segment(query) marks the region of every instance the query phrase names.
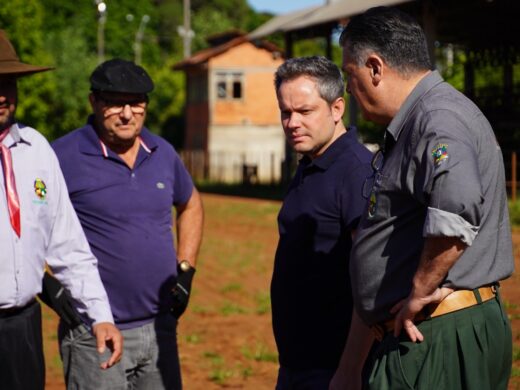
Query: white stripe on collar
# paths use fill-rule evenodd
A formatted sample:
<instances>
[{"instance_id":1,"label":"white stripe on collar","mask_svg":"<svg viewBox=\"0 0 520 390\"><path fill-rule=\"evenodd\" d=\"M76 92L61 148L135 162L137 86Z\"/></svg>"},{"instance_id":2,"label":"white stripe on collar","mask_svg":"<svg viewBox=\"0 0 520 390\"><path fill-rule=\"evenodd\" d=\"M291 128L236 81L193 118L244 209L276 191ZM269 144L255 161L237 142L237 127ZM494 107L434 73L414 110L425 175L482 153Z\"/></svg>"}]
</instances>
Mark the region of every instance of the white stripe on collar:
<instances>
[{"instance_id":1,"label":"white stripe on collar","mask_svg":"<svg viewBox=\"0 0 520 390\"><path fill-rule=\"evenodd\" d=\"M151 149L146 145L143 139L140 136L138 137L141 145L145 150L146 152L151 153L152 153Z\"/></svg>"},{"instance_id":2,"label":"white stripe on collar","mask_svg":"<svg viewBox=\"0 0 520 390\"><path fill-rule=\"evenodd\" d=\"M143 139L139 136L138 138L141 146L142 146L147 153L152 153L151 149L147 146ZM100 138L99 140L102 150L103 155L106 159L108 156L108 150L106 146Z\"/></svg>"},{"instance_id":3,"label":"white stripe on collar","mask_svg":"<svg viewBox=\"0 0 520 390\"><path fill-rule=\"evenodd\" d=\"M102 150L103 156L106 158L108 158L108 151L106 146L100 138L99 140Z\"/></svg>"}]
</instances>

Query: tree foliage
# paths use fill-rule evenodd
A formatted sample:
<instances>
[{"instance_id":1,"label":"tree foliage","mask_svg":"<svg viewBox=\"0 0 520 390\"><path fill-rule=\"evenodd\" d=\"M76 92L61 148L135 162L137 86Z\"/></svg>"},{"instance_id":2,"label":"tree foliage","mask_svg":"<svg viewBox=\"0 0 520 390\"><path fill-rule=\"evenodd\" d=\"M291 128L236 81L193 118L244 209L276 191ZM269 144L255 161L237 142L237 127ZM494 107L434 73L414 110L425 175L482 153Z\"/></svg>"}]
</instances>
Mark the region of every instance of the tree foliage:
<instances>
[{"instance_id":1,"label":"tree foliage","mask_svg":"<svg viewBox=\"0 0 520 390\"><path fill-rule=\"evenodd\" d=\"M49 0L12 0L0 6L0 28L6 30L22 61L33 64L53 66L56 70L21 78L19 82L19 101L17 111L17 119L36 128L51 140L81 126L90 112L88 100L89 86L89 76L98 63L98 36L100 21L95 0L79 1ZM103 30L105 59L117 57L134 61L138 32L141 27L142 65L150 74L157 88L151 93L147 125L151 130L164 136L178 145L182 142L184 95L184 75L171 69L174 63L182 59L183 44L177 28L183 23L183 0L104 0L107 6L106 19ZM196 32L192 47L193 52L207 46L206 37L232 29L250 31L271 17L265 14L256 14L245 0L192 0L191 28Z\"/></svg>"},{"instance_id":2,"label":"tree foliage","mask_svg":"<svg viewBox=\"0 0 520 390\"><path fill-rule=\"evenodd\" d=\"M56 70L21 78L19 82L19 100L17 115L19 120L38 129L50 139L60 136L82 125L90 111L88 102L89 76L98 63L98 32L103 31L105 59L113 58L136 59L136 43L140 43L142 50L142 63L154 80L157 88L151 93L147 125L151 130L164 136L178 146L182 146L184 94L184 73L172 71L171 66L183 58L183 41L177 30L183 23L183 0L107 0L106 23L100 25L100 16L96 8L96 0L75 1L55 0L9 0L0 6L0 28L6 30L22 61L33 64L54 66ZM191 0L191 28L195 34L192 44L192 52L207 48L207 37L232 29L250 32L273 16L266 13L256 13L245 0ZM458 89L463 89L465 53L456 49L447 57L445 46L438 49L438 65L446 79ZM496 66L478 69L475 75L475 89L486 92L488 88L503 89L502 77ZM294 56L325 55L325 41L321 38L294 41ZM360 119L358 124L365 139L371 142L381 142L381 129ZM333 48L333 60L340 66L342 53L335 38ZM280 47L284 46L283 34L275 34L269 39ZM514 79L520 78L520 66L515 66Z\"/></svg>"},{"instance_id":3,"label":"tree foliage","mask_svg":"<svg viewBox=\"0 0 520 390\"><path fill-rule=\"evenodd\" d=\"M13 0L3 3L0 9L0 28L6 30L14 47L16 48L18 56L25 62L46 65L53 65L53 58L44 48L44 10L39 0ZM22 118L27 124L41 129L46 136L50 135L48 123L51 110L51 103L55 86L55 80L49 71L28 77L21 78L18 83L18 93L20 102L17 108L17 115Z\"/></svg>"}]
</instances>

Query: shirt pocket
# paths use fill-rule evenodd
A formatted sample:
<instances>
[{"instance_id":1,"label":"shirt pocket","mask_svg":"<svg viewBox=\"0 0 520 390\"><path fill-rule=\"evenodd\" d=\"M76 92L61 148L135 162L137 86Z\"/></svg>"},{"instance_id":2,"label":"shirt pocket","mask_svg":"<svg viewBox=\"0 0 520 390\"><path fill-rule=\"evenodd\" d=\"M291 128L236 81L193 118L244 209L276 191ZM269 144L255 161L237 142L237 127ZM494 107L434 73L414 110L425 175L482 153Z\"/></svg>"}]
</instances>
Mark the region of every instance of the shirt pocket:
<instances>
[{"instance_id":1,"label":"shirt pocket","mask_svg":"<svg viewBox=\"0 0 520 390\"><path fill-rule=\"evenodd\" d=\"M390 203L389 199L390 199L391 190L389 187L390 179L384 172L377 172L372 179L372 186L368 196L367 209L367 220L371 222L378 222L387 219L390 215L390 209L389 207Z\"/></svg>"}]
</instances>

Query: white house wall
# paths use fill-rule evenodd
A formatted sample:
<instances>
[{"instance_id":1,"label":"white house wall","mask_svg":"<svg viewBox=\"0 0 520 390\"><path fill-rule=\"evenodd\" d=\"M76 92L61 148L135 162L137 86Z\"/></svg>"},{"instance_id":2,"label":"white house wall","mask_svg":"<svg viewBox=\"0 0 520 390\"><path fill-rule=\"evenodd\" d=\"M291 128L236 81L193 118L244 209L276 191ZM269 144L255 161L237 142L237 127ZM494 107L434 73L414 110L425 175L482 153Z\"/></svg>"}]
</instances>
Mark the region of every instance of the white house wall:
<instances>
[{"instance_id":1,"label":"white house wall","mask_svg":"<svg viewBox=\"0 0 520 390\"><path fill-rule=\"evenodd\" d=\"M278 182L281 178L281 168L285 153L285 139L283 131L280 125L265 126L243 125L212 125L209 130L208 150L209 156L209 174L210 180L221 181L230 183L244 181L244 166L256 167L257 175L252 179L261 183Z\"/></svg>"}]
</instances>

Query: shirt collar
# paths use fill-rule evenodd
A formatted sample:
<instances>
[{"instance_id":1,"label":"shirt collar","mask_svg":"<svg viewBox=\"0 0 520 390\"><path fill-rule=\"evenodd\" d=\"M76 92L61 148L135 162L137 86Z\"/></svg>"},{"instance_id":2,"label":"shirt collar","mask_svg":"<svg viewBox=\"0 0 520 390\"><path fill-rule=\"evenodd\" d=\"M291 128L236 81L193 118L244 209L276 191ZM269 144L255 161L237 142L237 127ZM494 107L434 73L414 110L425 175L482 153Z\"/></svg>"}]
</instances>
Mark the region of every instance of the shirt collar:
<instances>
[{"instance_id":1,"label":"shirt collar","mask_svg":"<svg viewBox=\"0 0 520 390\"><path fill-rule=\"evenodd\" d=\"M94 128L94 118L92 114L88 119L87 124L81 131L82 136L79 142L79 150L86 154L97 155L101 155L107 158L111 153L110 149L104 144L98 136ZM141 146L149 155L157 149L158 145L152 134L147 128L143 127L140 136L139 135Z\"/></svg>"},{"instance_id":2,"label":"shirt collar","mask_svg":"<svg viewBox=\"0 0 520 390\"><path fill-rule=\"evenodd\" d=\"M27 140L22 137L20 133L20 129L24 127L25 127L25 125L17 123L13 123L10 128L9 131L3 142L7 147L11 147L19 143L25 143L29 145L31 145L31 143Z\"/></svg>"},{"instance_id":3,"label":"shirt collar","mask_svg":"<svg viewBox=\"0 0 520 390\"><path fill-rule=\"evenodd\" d=\"M348 147L352 142L357 142L357 130L355 126L349 127L347 132L339 136L323 153L323 154L312 160L306 156L302 159L302 163L306 165L306 169L308 167L315 166L323 170L327 170Z\"/></svg>"},{"instance_id":4,"label":"shirt collar","mask_svg":"<svg viewBox=\"0 0 520 390\"><path fill-rule=\"evenodd\" d=\"M419 81L419 82L405 100L398 112L387 127L387 133L394 138L394 141L397 141L405 123L416 105L424 95L434 87L444 81L439 72L435 70L429 73Z\"/></svg>"}]
</instances>

